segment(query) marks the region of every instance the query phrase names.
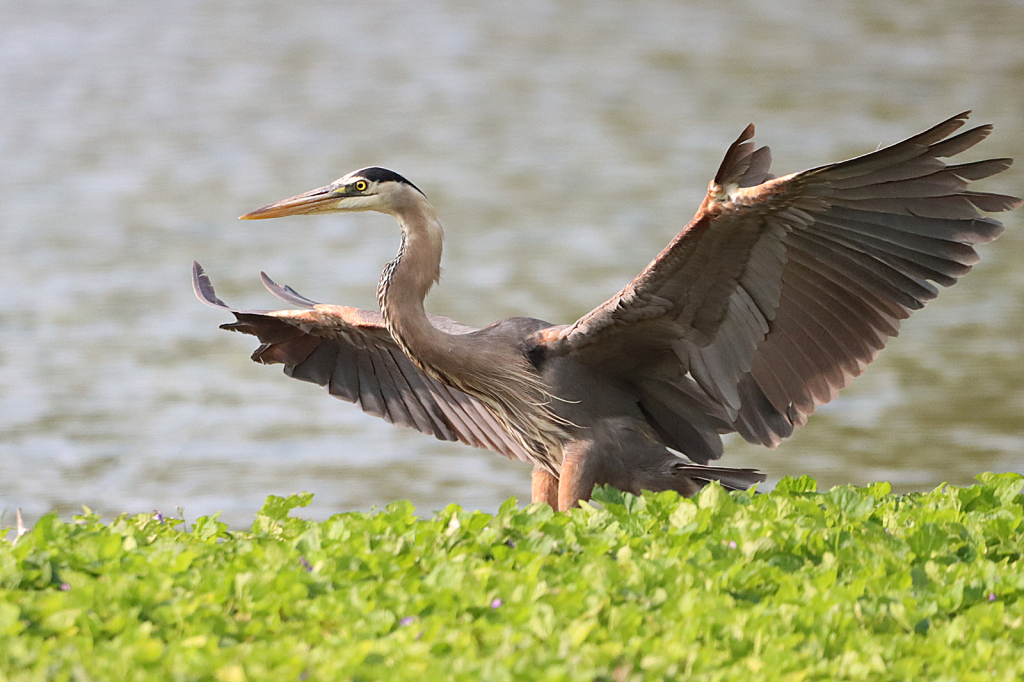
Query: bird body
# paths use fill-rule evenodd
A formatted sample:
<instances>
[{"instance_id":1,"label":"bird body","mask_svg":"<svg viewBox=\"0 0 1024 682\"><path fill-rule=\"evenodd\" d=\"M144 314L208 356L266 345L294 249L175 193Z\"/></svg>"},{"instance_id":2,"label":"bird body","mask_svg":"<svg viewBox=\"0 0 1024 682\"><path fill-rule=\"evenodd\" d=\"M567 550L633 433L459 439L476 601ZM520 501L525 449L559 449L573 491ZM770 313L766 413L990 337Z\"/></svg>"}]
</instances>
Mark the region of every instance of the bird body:
<instances>
[{"instance_id":1,"label":"bird body","mask_svg":"<svg viewBox=\"0 0 1024 682\"><path fill-rule=\"evenodd\" d=\"M933 282L949 287L978 260L972 245L996 238L1003 226L977 211L1005 211L1021 203L1014 197L969 191L967 183L1005 170L1009 158L947 166L941 159L967 150L990 133L987 125L950 137L968 117L963 113L905 141L855 159L777 178L769 175L770 153L752 146L752 124L729 149L695 217L630 285L571 325L556 325L530 318L510 318L477 330L426 312L422 303L439 276L444 229L424 194L401 175L381 168L360 169L325 187L259 209L242 218L268 218L305 213L374 210L395 216L403 234L397 257L385 266L377 291L381 313L316 303L262 276L269 291L300 308L286 311L238 311L220 302L198 263L194 268L195 290L204 302L233 312L238 320L223 327L257 336L262 344L252 358L263 363L283 363L287 374L326 386L330 392L390 421L448 440L458 440L534 464L532 497L562 510L589 496L594 484L608 484L634 493L672 489L689 496L711 479L731 488L746 488L765 477L755 470L707 466L722 455L722 434L736 431L748 441L774 447L863 370L910 313L938 294Z\"/></svg>"}]
</instances>

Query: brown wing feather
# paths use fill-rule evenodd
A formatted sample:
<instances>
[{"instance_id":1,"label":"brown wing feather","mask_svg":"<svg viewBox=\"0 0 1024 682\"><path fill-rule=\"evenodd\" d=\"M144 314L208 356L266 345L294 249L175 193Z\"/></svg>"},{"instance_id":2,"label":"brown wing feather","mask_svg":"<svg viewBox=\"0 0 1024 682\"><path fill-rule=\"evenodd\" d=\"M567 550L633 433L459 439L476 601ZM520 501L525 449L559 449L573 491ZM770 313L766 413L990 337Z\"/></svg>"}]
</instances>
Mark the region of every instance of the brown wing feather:
<instances>
[{"instance_id":1,"label":"brown wing feather","mask_svg":"<svg viewBox=\"0 0 1024 682\"><path fill-rule=\"evenodd\" d=\"M972 245L994 239L1002 230L1001 224L977 212L1009 210L1021 204L1015 197L967 191L968 183L1009 168L1010 159L993 159L949 166L940 159L968 150L987 136L992 128L984 125L950 137L967 120L966 112L902 142L857 158L770 180L767 148L754 150L751 125L730 148L695 218L637 278L610 300L546 340L551 353L570 354L583 362L632 379L641 387L648 376L675 376L681 386L686 373L721 410L709 408L709 416L726 421L748 440L774 446L863 371L910 313L938 294L935 284L950 286L978 261Z\"/></svg>"},{"instance_id":2,"label":"brown wing feather","mask_svg":"<svg viewBox=\"0 0 1024 682\"><path fill-rule=\"evenodd\" d=\"M263 280L269 290L282 299L301 306L304 310L252 311L232 309L219 299L203 269L196 262L192 271L195 293L206 304L235 314L236 322L222 325L224 329L257 336L261 343L251 359L264 364L283 364L288 376L327 387L331 395L358 405L365 411L396 425L413 428L442 440L459 441L477 447L493 450L512 459L532 461L523 447L510 437L475 399L428 376L405 355L390 336L379 313L354 308L317 304L287 287L280 287L263 274ZM452 333L465 333L474 330L441 316L431 316L432 324Z\"/></svg>"}]
</instances>

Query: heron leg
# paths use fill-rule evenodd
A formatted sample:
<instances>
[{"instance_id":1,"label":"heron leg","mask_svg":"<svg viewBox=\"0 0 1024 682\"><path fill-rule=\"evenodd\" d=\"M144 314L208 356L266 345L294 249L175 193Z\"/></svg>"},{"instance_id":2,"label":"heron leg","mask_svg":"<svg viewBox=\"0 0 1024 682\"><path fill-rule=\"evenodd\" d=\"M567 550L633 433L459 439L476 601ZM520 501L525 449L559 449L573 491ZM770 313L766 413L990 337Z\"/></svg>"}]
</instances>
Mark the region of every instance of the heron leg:
<instances>
[{"instance_id":1,"label":"heron leg","mask_svg":"<svg viewBox=\"0 0 1024 682\"><path fill-rule=\"evenodd\" d=\"M533 503L541 502L545 502L554 509L558 510L558 493L559 479L557 478L546 469L538 465L534 467L532 474L532 481L531 490Z\"/></svg>"},{"instance_id":2,"label":"heron leg","mask_svg":"<svg viewBox=\"0 0 1024 682\"><path fill-rule=\"evenodd\" d=\"M579 500L589 500L595 483L595 469L591 449L588 443L576 441L569 444L564 448L561 474L559 479L558 494L558 511L564 511L574 506L578 506Z\"/></svg>"}]
</instances>

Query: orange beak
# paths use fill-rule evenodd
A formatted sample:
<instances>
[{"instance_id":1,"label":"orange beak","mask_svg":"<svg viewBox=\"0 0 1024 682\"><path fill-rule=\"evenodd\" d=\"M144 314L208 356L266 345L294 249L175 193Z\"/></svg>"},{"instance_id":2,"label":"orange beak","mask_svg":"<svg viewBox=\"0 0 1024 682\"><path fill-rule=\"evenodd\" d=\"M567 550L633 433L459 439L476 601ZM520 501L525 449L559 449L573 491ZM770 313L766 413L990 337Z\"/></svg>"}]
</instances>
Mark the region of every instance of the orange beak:
<instances>
[{"instance_id":1,"label":"orange beak","mask_svg":"<svg viewBox=\"0 0 1024 682\"><path fill-rule=\"evenodd\" d=\"M337 187L328 185L265 206L240 216L244 220L264 219L312 213L336 209L340 199L344 198L344 194L340 194Z\"/></svg>"}]
</instances>

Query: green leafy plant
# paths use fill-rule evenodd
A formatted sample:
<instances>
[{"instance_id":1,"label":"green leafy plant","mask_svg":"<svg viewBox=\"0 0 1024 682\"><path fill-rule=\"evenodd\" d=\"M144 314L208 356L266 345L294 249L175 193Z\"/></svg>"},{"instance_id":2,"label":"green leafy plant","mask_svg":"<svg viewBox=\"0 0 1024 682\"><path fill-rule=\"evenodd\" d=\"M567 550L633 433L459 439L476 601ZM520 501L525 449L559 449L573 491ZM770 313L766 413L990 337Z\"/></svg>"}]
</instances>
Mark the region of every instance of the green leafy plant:
<instances>
[{"instance_id":1,"label":"green leafy plant","mask_svg":"<svg viewBox=\"0 0 1024 682\"><path fill-rule=\"evenodd\" d=\"M68 524L49 514L19 539L0 541L0 680L296 680L300 679L557 680L741 679L746 680L1016 680L1024 678L1024 501L1021 475L987 474L975 486L896 496L884 482L864 488L840 487L819 494L811 478L784 479L771 494L729 493L713 484L691 500L667 493L635 497L609 488L596 491L594 503L564 514L510 499L493 515L452 506L421 520L409 502L397 502L376 513L345 513L317 523L288 515L311 501L309 494L269 498L249 531L233 531L214 517L199 518L186 533L183 521L151 515L121 516L106 524L88 510Z\"/></svg>"}]
</instances>

